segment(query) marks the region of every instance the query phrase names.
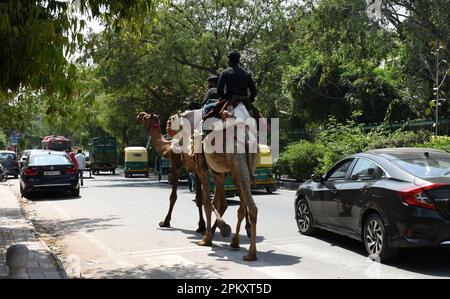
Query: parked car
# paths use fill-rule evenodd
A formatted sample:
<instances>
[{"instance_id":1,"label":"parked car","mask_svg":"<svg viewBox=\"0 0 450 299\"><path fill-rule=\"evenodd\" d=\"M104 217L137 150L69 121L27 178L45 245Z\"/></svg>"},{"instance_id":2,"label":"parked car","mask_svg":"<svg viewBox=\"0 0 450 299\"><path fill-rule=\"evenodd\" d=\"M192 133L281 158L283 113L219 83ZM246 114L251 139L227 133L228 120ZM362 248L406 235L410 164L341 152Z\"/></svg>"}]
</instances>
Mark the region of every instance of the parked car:
<instances>
[{"instance_id":1,"label":"parked car","mask_svg":"<svg viewBox=\"0 0 450 299\"><path fill-rule=\"evenodd\" d=\"M0 162L6 170L9 176L13 176L17 179L20 172L19 170L19 166L17 156L15 152L11 151L0 151Z\"/></svg>"},{"instance_id":2,"label":"parked car","mask_svg":"<svg viewBox=\"0 0 450 299\"><path fill-rule=\"evenodd\" d=\"M427 149L396 148L375 150L346 157L337 163L323 176L316 176L299 186L295 203L295 216L300 233L307 235L313 234L316 228L324 229L362 241L370 258L383 262L395 257L399 247L440 246L450 245L450 154L442 151Z\"/></svg>"},{"instance_id":3,"label":"parked car","mask_svg":"<svg viewBox=\"0 0 450 299\"><path fill-rule=\"evenodd\" d=\"M33 192L48 191L54 191L65 190L70 192L72 196L79 196L80 189L79 182L79 176L76 168L68 154L64 152L43 150L37 151L30 151L27 159L21 171L20 184L20 192L23 197L29 197Z\"/></svg>"}]
</instances>

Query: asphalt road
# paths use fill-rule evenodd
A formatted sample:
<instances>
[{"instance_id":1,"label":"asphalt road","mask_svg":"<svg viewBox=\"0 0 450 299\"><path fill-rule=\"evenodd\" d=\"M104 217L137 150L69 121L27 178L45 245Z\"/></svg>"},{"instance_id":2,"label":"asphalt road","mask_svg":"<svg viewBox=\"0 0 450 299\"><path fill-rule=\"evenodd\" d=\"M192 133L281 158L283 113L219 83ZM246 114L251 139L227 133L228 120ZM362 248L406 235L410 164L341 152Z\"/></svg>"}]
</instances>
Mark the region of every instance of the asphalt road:
<instances>
[{"instance_id":1,"label":"asphalt road","mask_svg":"<svg viewBox=\"0 0 450 299\"><path fill-rule=\"evenodd\" d=\"M450 277L450 250L436 249L403 250L399 259L392 264L382 265L372 262L367 258L362 244L351 239L322 231L315 237L302 236L298 233L294 218L293 204L295 192L280 190L271 195L262 192L253 194L259 210L257 230L258 261L245 263L242 259L248 248L248 240L245 230L241 230L241 250L233 250L228 246L231 238L223 238L216 232L213 247L200 247L195 243L202 238L196 231L198 216L193 194L189 192L186 183L180 186L170 228L159 228L158 224L164 217L167 211L170 186L166 183L144 178L125 178L121 173L114 175L98 175L90 179L86 179L79 198L68 198L61 194L43 194L26 202L25 207L40 232L50 240L52 246L63 248L65 268L70 275L91 278L421 278ZM229 206L224 219L235 229L239 198L229 199ZM11 180L14 190L18 192L18 180Z\"/></svg>"}]
</instances>

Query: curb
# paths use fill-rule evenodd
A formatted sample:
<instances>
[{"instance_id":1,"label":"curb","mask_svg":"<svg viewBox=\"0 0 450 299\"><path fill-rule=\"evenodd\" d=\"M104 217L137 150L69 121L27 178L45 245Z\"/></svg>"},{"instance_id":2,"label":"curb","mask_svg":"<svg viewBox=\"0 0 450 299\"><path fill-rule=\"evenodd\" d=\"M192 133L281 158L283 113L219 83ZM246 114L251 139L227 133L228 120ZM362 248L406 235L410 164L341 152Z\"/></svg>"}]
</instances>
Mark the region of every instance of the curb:
<instances>
[{"instance_id":1,"label":"curb","mask_svg":"<svg viewBox=\"0 0 450 299\"><path fill-rule=\"evenodd\" d=\"M38 242L42 244L43 248L45 248L49 256L52 261L52 264L54 264L58 274L62 279L68 279L68 277L62 262L60 258L55 254L51 251L47 244L39 237L39 234L36 229L33 223L27 216L26 210L24 209L23 204L24 204L20 195L16 194L16 192L10 187L12 186L8 186L8 187L13 195L17 201L19 205L22 215L26 221L30 224L31 228L31 232Z\"/></svg>"}]
</instances>

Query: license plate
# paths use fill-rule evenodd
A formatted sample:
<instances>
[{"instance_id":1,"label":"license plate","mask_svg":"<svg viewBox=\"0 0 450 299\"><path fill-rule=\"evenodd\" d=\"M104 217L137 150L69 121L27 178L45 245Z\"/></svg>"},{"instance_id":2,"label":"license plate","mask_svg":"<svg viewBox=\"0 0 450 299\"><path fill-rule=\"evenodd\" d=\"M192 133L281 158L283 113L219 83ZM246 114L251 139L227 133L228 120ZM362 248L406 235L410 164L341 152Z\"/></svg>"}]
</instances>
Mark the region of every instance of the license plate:
<instances>
[{"instance_id":1,"label":"license plate","mask_svg":"<svg viewBox=\"0 0 450 299\"><path fill-rule=\"evenodd\" d=\"M46 176L51 176L60 175L60 171L45 171L44 174Z\"/></svg>"}]
</instances>

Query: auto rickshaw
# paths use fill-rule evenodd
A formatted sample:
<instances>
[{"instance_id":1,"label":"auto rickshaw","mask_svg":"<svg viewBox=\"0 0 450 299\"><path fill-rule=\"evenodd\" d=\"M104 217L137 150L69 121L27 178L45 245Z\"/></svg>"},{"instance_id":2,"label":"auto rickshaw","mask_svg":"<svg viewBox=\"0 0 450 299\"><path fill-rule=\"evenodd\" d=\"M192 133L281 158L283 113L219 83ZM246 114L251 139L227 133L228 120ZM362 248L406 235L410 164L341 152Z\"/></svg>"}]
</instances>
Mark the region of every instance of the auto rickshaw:
<instances>
[{"instance_id":1,"label":"auto rickshaw","mask_svg":"<svg viewBox=\"0 0 450 299\"><path fill-rule=\"evenodd\" d=\"M259 189L264 189L270 194L277 190L276 189L275 182L273 174L273 162L271 154L270 147L266 145L259 144L258 147L259 152L258 157L257 164L256 168L254 172L255 182L252 186L252 190ZM231 175L228 175L224 182L224 189L227 196L233 196L237 193L237 189L233 182ZM214 193L215 187L214 181L212 175L208 176L210 190ZM191 189L195 190L195 187Z\"/></svg>"},{"instance_id":2,"label":"auto rickshaw","mask_svg":"<svg viewBox=\"0 0 450 299\"><path fill-rule=\"evenodd\" d=\"M124 151L125 151L125 158L124 167L125 177L130 177L136 174L144 174L146 178L149 176L148 157L147 149L144 147L126 147Z\"/></svg>"}]
</instances>

